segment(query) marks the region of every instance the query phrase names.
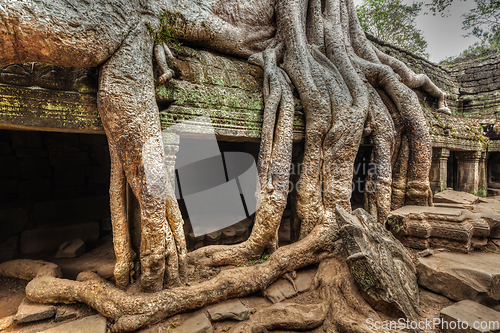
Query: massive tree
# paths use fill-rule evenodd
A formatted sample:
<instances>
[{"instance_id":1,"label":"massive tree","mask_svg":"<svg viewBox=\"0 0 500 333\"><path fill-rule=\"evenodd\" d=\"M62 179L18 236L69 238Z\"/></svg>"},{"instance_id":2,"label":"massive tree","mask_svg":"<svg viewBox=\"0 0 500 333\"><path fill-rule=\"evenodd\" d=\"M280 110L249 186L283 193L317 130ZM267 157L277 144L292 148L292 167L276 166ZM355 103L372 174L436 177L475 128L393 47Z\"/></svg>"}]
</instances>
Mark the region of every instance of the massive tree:
<instances>
[{"instance_id":1,"label":"massive tree","mask_svg":"<svg viewBox=\"0 0 500 333\"><path fill-rule=\"evenodd\" d=\"M98 106L109 141L112 159L111 202L114 241L117 260L115 275L118 286L126 286L134 271L135 254L131 248L125 212L124 189L127 181L141 204L142 239L140 256L142 288L147 291L157 291L162 288L164 273L169 284L177 285L183 277L186 259L181 216L165 171L157 107L154 102L152 63L153 50L162 71L161 80L168 80L173 74L167 65L175 59L162 39L178 40L247 59L264 69L263 92L265 107L258 167L259 187L255 223L249 240L237 245L204 247L188 255L190 263L215 266L241 263L266 251L273 254L264 265L235 269L212 280L192 287L180 287L153 294L133 297L123 293L93 275L83 274L78 282L59 279L57 273L41 274L28 285L27 294L30 299L41 302L85 302L116 322L115 331L130 331L173 314L231 297L247 295L262 289L284 274L333 256L341 260L334 270L340 279L345 253L338 249L341 230L351 230L360 242L392 243L394 239L384 236L373 220L383 225L390 210L406 204L427 205L433 203L428 178L431 159L431 141L417 97L411 88L422 87L434 98L440 111L449 113L444 94L423 74L416 75L401 62L381 52L365 38L351 0L255 0L101 1L97 3L68 0L0 2L0 66L27 61L38 61L73 66L100 66ZM306 127L304 158L298 190L297 212L301 222L300 241L285 248L277 248L277 232L287 199L292 148L293 103L292 86L296 88L305 111ZM372 217L357 210L355 218L349 215L353 164L363 134L373 137L372 163L377 167L367 180L366 208ZM351 287L336 280L325 283L328 287L324 294L327 299L342 299L343 308L332 321L333 325L349 327L349 322L367 313L356 297L339 296ZM402 247L387 245L375 247L366 244L360 247L379 252L382 261L398 258L398 277L415 272ZM382 278L390 295L397 295L402 283ZM405 316L416 317L415 307L399 306ZM367 332L365 327L351 325L354 332ZM350 314L349 307L357 308L357 315ZM383 273L386 265L372 270Z\"/></svg>"}]
</instances>

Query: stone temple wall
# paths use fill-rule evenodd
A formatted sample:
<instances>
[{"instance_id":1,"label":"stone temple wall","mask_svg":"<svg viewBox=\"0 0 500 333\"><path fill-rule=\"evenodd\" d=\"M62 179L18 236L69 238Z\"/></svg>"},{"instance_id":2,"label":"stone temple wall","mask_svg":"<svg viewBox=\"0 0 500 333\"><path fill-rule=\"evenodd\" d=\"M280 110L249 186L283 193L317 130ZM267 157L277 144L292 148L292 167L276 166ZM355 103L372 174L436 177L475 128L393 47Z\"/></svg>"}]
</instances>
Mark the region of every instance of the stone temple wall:
<instances>
[{"instance_id":1,"label":"stone temple wall","mask_svg":"<svg viewBox=\"0 0 500 333\"><path fill-rule=\"evenodd\" d=\"M78 69L31 63L0 68L0 261L17 253L47 250L38 246L36 239L49 239L58 232L78 232L80 223L92 223L90 239L109 226L109 217L107 190L109 179L109 160L104 133L96 105L97 69ZM416 89L431 135L433 148L433 163L431 177L433 191L441 191L448 186L447 176L451 158L458 163L457 179L472 175L475 180L456 189L476 194L486 193L485 170L489 152L500 152L500 141L490 140L485 135L485 124L500 134L500 123L477 118L496 117L495 104L498 100L498 55L446 69L406 51L372 39L380 49L404 62L417 73L425 73L442 89L447 92L449 104L454 114L468 116L464 118L441 114L436 111L436 100L420 89ZM175 75L167 84L156 84L156 97L163 129L200 116L209 116L218 140L227 142L227 149L232 150L238 145L248 148L247 143L258 145L262 124L263 106L261 91L263 74L261 69L243 60L211 52L183 47L174 67ZM214 243L228 243L239 237L248 237L248 226L200 238L187 232L188 243L191 248ZM304 137L305 124L303 111L299 98L295 94L294 141L298 152ZM168 161L173 165L179 142L179 135L174 135L165 143ZM179 132L181 141L186 137L200 137L204 132L203 123L196 127L182 127ZM365 137L356 163L361 164L370 156L370 139ZM93 210L84 208L91 206L103 208L98 215L84 217ZM362 205L363 199L361 193L353 193L354 205ZM129 203L129 214L133 214L133 204ZM14 224L12 216L22 217ZM359 178L363 180L365 175L354 175Z\"/></svg>"},{"instance_id":2,"label":"stone temple wall","mask_svg":"<svg viewBox=\"0 0 500 333\"><path fill-rule=\"evenodd\" d=\"M459 86L460 93L459 104L456 114L462 117L491 118L500 119L500 54L497 53L449 66L450 74Z\"/></svg>"},{"instance_id":3,"label":"stone temple wall","mask_svg":"<svg viewBox=\"0 0 500 333\"><path fill-rule=\"evenodd\" d=\"M500 119L500 53L493 54L454 64L448 64L445 66L441 66L412 53L379 40L372 36L368 36L375 46L384 52L402 61L416 73L424 73L438 86L448 94L448 103L454 115L460 117L475 118Z\"/></svg>"}]
</instances>

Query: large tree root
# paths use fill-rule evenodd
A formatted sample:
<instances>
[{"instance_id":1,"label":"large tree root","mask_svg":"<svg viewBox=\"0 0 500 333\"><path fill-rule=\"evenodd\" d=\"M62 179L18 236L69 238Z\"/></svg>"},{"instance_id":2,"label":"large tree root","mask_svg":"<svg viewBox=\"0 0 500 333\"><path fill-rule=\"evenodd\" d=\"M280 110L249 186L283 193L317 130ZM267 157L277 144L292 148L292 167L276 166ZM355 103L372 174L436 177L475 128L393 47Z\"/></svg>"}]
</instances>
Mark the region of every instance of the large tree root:
<instances>
[{"instance_id":1,"label":"large tree root","mask_svg":"<svg viewBox=\"0 0 500 333\"><path fill-rule=\"evenodd\" d=\"M360 293L357 285L345 263L346 254L342 247L337 247L333 256L322 261L319 266L314 282L314 289L319 303L311 304L279 303L263 309L252 315L249 320L238 324L230 333L259 333L274 329L291 330L311 330L322 325L323 331L331 333L345 332L354 333L367 333L372 332L370 323L381 322L381 318L366 301ZM393 329L387 332L395 332Z\"/></svg>"},{"instance_id":2,"label":"large tree root","mask_svg":"<svg viewBox=\"0 0 500 333\"><path fill-rule=\"evenodd\" d=\"M367 323L372 322L381 321L380 317L370 306L365 300L360 293L357 285L349 271L345 262L345 253L342 249L335 257L324 260L319 266L315 282L319 291L320 299L324 300L331 306L323 325L323 330L328 333L337 333L341 332L358 333L370 333L374 332ZM384 330L384 332L397 332L393 330Z\"/></svg>"},{"instance_id":3,"label":"large tree root","mask_svg":"<svg viewBox=\"0 0 500 333\"><path fill-rule=\"evenodd\" d=\"M382 54L367 40L360 26L351 0L278 0L275 4L277 28L276 36L265 51L251 56L249 60L264 68L263 96L265 104L261 146L258 163L260 188L254 229L248 241L234 246L215 246L203 248L188 255L191 263L215 266L223 264L237 264L259 256L266 248L270 253L276 249L276 236L288 191L289 170L293 119L293 109L288 81L289 77L297 89L305 110L306 122L304 156L297 191L297 215L301 222L300 238L304 238L318 223L335 223L335 206L340 205L349 211L352 188L352 168L363 132L368 126L373 136L373 149L371 162L376 168L367 178L365 207L379 222L384 223L391 207L407 204L426 205L433 204L428 177L431 163L431 140L417 96L410 88L422 86L443 105L444 94L425 76L417 76L398 60Z\"/></svg>"},{"instance_id":4,"label":"large tree root","mask_svg":"<svg viewBox=\"0 0 500 333\"><path fill-rule=\"evenodd\" d=\"M150 294L130 295L111 284L91 274L81 275L78 279L87 281L75 281L46 276L37 277L30 282L26 289L27 298L32 301L42 303L68 303L81 302L87 304L98 311L103 315L115 321L113 332L127 332L135 330L143 326L156 323L174 314L196 309L230 298L247 296L262 290L284 274L312 264L319 263L330 254L338 235L334 225L328 225L320 224L312 231L309 236L298 242L285 247L280 248L263 264L223 271L214 279L189 287L179 287Z\"/></svg>"},{"instance_id":5,"label":"large tree root","mask_svg":"<svg viewBox=\"0 0 500 333\"><path fill-rule=\"evenodd\" d=\"M233 246L211 246L202 248L189 254L188 258L191 263L215 266L243 263L260 255L266 248L269 254L277 249L278 240L277 233L281 220L282 214L286 206L289 183L290 168L292 151L294 104L290 85L291 83L287 75L281 68L277 67L277 55L280 51L280 45L276 48L269 49L262 53L253 56L250 60L264 68L264 82L263 93L265 104L263 124L259 156L257 165L259 182L258 195L258 205L251 235L247 241Z\"/></svg>"},{"instance_id":6,"label":"large tree root","mask_svg":"<svg viewBox=\"0 0 500 333\"><path fill-rule=\"evenodd\" d=\"M374 333L368 326L369 320L380 322L379 316L364 299L345 262L347 256L333 224L329 226L320 224L305 238L291 245L280 248L263 264L223 271L214 279L189 287L179 287L150 294L129 295L92 272L81 272L75 281L58 278L58 267L54 264L28 260L18 260L0 265L0 274L27 279L37 276L26 286L26 295L31 301L43 303L67 303L83 302L114 322L112 328L113 332L130 332L145 326L155 324L175 314L197 309L230 298L247 296L263 290L285 273L319 263L318 271L313 282L313 292L317 293L319 303L311 304L280 303L264 309L252 315L250 319L237 325L231 332L263 332L274 329L299 330L311 330L322 325L324 332L336 333L341 332Z\"/></svg>"}]
</instances>

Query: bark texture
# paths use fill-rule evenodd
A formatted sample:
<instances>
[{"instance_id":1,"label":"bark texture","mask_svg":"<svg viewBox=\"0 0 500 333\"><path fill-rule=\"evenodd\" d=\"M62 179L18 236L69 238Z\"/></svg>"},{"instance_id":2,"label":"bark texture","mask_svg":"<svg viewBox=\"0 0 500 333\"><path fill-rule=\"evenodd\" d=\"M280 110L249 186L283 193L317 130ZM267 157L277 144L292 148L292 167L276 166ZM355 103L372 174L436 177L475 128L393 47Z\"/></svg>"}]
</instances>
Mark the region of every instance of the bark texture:
<instances>
[{"instance_id":1,"label":"bark texture","mask_svg":"<svg viewBox=\"0 0 500 333\"><path fill-rule=\"evenodd\" d=\"M342 230L353 239L364 239L371 250L381 240L389 255L380 256L385 265L397 264L411 279L414 273L405 255L387 250L399 247L381 231L390 210L405 204L432 205L428 175L431 163L431 140L417 97L411 88L421 86L438 99L440 110L447 113L445 96L427 77L415 74L400 62L378 51L366 38L359 24L352 0L209 0L114 1L84 2L72 0L0 1L0 68L18 62L39 61L77 67L100 66L98 106L108 139L112 162L110 196L115 251L117 258L115 276L118 287L126 286L133 278L137 258L140 262L142 289L158 293L130 296L92 274L82 274L79 281L61 280L56 274L38 275L27 287L28 299L39 302L85 302L115 322L114 331L130 331L159 321L175 313L190 310L228 298L244 296L261 290L285 273L321 261L332 254L333 246L349 217L353 165L362 134L372 134L374 144L371 161L377 168L368 177L365 208L380 225L358 211L358 222ZM255 224L249 240L234 246L214 246L202 248L187 256L180 212L164 164L158 109L155 101L152 57L154 53L161 72L160 81L168 80L174 73L167 67L172 55L162 41L156 45L150 33L163 32L184 41L248 59L264 69L264 119L258 165L259 186ZM324 303L315 308L322 314L324 306L329 309L324 320L327 332L368 332L363 318L376 316L359 294L344 262L346 255L336 250L333 260L321 262L318 283ZM292 150L293 88L299 93L306 117L306 137L297 198L298 217L301 221L300 241L284 248L277 248L277 233L287 198ZM262 265L222 272L216 279L191 287L180 287L161 291L165 275L168 286L177 286L182 279L187 259L195 264L213 265L236 264L262 254L265 249L273 255ZM142 230L141 249L138 257L132 250L125 209L125 187L128 182L140 204ZM414 318L418 310L414 305L416 290L409 288L406 303L386 297L384 301L395 302L406 316ZM312 328L323 320L315 320L306 326L286 322L264 323L262 327ZM386 295L397 295L399 286L381 278ZM368 266L377 271L376 260Z\"/></svg>"},{"instance_id":2,"label":"bark texture","mask_svg":"<svg viewBox=\"0 0 500 333\"><path fill-rule=\"evenodd\" d=\"M251 55L248 60L264 68L264 82L263 91L265 106L261 145L258 164L259 172L259 185L255 225L249 240L235 246L213 246L200 249L188 255L190 263L211 265L234 264L259 256L265 249L270 253L276 249L276 235L288 192L289 170L292 149L291 114L290 81L297 90L305 110L306 124L305 148L297 195L297 214L301 221L300 239L304 237L318 224L335 223L335 208L338 204L349 211L352 188L352 169L362 135L371 134L373 139L371 162L376 168L367 178L365 209L384 225L389 211L405 204L432 205L432 195L428 178L431 161L431 140L417 96L410 88L421 86L438 99L442 112L446 111L445 95L424 75L416 75L401 62L377 50L366 38L360 26L351 0L270 0L276 29L266 43L258 44L265 49ZM262 31L268 27L268 12L250 15L244 8L239 8L234 1L225 1L240 9L220 10L215 5L211 8L218 18L226 22L225 28L262 23ZM195 42L193 31L178 35L188 41ZM241 55L242 47L236 46L228 52ZM256 5L259 9L262 2L256 1Z\"/></svg>"},{"instance_id":3,"label":"bark texture","mask_svg":"<svg viewBox=\"0 0 500 333\"><path fill-rule=\"evenodd\" d=\"M115 275L117 286L124 287L133 279L136 258L140 260L141 280L143 291L157 291L163 288L164 274L168 285L178 285L185 271L186 251L182 220L175 196L168 179L163 159L163 146L157 105L155 100L152 56L154 45L145 22L159 26L159 20L151 11L149 4L138 1L119 1L109 0L96 2L66 1L57 1L0 2L0 68L15 63L35 61L75 67L100 67L98 99L98 109L108 138L111 160L110 204L116 258ZM139 258L132 250L125 208L125 191L127 182L140 203L142 232L141 247Z\"/></svg>"}]
</instances>

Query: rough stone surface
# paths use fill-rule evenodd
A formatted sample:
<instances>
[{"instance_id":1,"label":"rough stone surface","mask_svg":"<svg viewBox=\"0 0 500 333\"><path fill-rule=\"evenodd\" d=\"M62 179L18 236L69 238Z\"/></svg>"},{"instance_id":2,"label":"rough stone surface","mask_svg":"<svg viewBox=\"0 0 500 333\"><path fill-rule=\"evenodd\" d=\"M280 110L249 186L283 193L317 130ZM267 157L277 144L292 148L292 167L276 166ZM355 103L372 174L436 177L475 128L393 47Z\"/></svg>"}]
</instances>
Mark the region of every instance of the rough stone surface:
<instances>
[{"instance_id":1,"label":"rough stone surface","mask_svg":"<svg viewBox=\"0 0 500 333\"><path fill-rule=\"evenodd\" d=\"M16 322L21 323L25 323L37 321L53 317L56 313L56 307L52 305L49 305L34 303L31 302L25 298L18 308L18 312L16 314L13 319Z\"/></svg>"},{"instance_id":2,"label":"rough stone surface","mask_svg":"<svg viewBox=\"0 0 500 333\"><path fill-rule=\"evenodd\" d=\"M297 272L297 276L295 280L295 284L297 291L297 292L302 293L300 292L305 292L311 289L313 282L315 276L317 272L317 268L308 268L310 269L302 270Z\"/></svg>"},{"instance_id":3,"label":"rough stone surface","mask_svg":"<svg viewBox=\"0 0 500 333\"><path fill-rule=\"evenodd\" d=\"M480 300L484 298L492 298L496 300L500 300L500 255L491 253L473 252L468 254L441 252L425 257L418 258L418 285L456 301L467 300Z\"/></svg>"},{"instance_id":4,"label":"rough stone surface","mask_svg":"<svg viewBox=\"0 0 500 333\"><path fill-rule=\"evenodd\" d=\"M500 62L500 54L497 53L459 63L450 65L450 74L456 81L460 87L459 107L456 113L463 117L486 118L496 118L500 108L500 82L498 78L500 73L498 69Z\"/></svg>"},{"instance_id":5,"label":"rough stone surface","mask_svg":"<svg viewBox=\"0 0 500 333\"><path fill-rule=\"evenodd\" d=\"M41 332L46 333L91 333L106 333L106 318L100 315L96 315L87 317L56 326Z\"/></svg>"},{"instance_id":6,"label":"rough stone surface","mask_svg":"<svg viewBox=\"0 0 500 333\"><path fill-rule=\"evenodd\" d=\"M440 207L406 206L392 212L388 217L387 226L397 238L406 246L417 249L436 248L443 248L453 251L466 253L474 247L480 247L485 245L490 232L489 224L479 214L475 214L465 209L460 209Z\"/></svg>"},{"instance_id":7,"label":"rough stone surface","mask_svg":"<svg viewBox=\"0 0 500 333\"><path fill-rule=\"evenodd\" d=\"M182 325L175 328L175 333L213 333L214 331L212 325L210 321L205 314L201 312L194 316L186 320Z\"/></svg>"},{"instance_id":8,"label":"rough stone surface","mask_svg":"<svg viewBox=\"0 0 500 333\"><path fill-rule=\"evenodd\" d=\"M80 313L72 307L64 305L58 305L57 310L54 321L59 322L67 320L76 318L80 316Z\"/></svg>"},{"instance_id":9,"label":"rough stone surface","mask_svg":"<svg viewBox=\"0 0 500 333\"><path fill-rule=\"evenodd\" d=\"M276 303L280 302L286 299L296 296L297 292L289 281L284 279L279 279L268 287L263 293L265 297L267 297L271 302Z\"/></svg>"},{"instance_id":10,"label":"rough stone surface","mask_svg":"<svg viewBox=\"0 0 500 333\"><path fill-rule=\"evenodd\" d=\"M486 213L482 213L481 216L483 219L487 221L490 227L490 233L489 238L498 239L500 239L500 214Z\"/></svg>"},{"instance_id":11,"label":"rough stone surface","mask_svg":"<svg viewBox=\"0 0 500 333\"><path fill-rule=\"evenodd\" d=\"M89 223L84 223L61 227L47 228L40 228L26 231L21 234L21 252L24 254L28 254L49 251L56 251L63 242L79 237L86 243L94 243L98 240L100 229L99 222L87 222Z\"/></svg>"},{"instance_id":12,"label":"rough stone surface","mask_svg":"<svg viewBox=\"0 0 500 333\"><path fill-rule=\"evenodd\" d=\"M449 203L467 205L471 205L478 202L478 197L474 195L469 193L451 190L445 190L434 195L434 203Z\"/></svg>"},{"instance_id":13,"label":"rough stone surface","mask_svg":"<svg viewBox=\"0 0 500 333\"><path fill-rule=\"evenodd\" d=\"M463 332L472 333L500 332L500 313L487 307L473 301L467 300L463 300L441 310L440 316L442 321L446 321L448 324L441 324L442 332L447 333ZM465 323L460 325L461 329L457 328L453 329L450 327L455 326L450 322L454 322L457 326L459 321ZM480 327L481 323L483 323L483 327ZM466 330L462 328L467 327Z\"/></svg>"},{"instance_id":14,"label":"rough stone surface","mask_svg":"<svg viewBox=\"0 0 500 333\"><path fill-rule=\"evenodd\" d=\"M84 241L79 238L77 238L70 241L64 242L59 248L55 256L55 258L72 258L80 256L84 254L86 249L86 246Z\"/></svg>"},{"instance_id":15,"label":"rough stone surface","mask_svg":"<svg viewBox=\"0 0 500 333\"><path fill-rule=\"evenodd\" d=\"M207 309L209 316L211 321L221 321L227 319L237 320L240 321L248 319L250 315L250 310L238 299L234 299L211 307Z\"/></svg>"},{"instance_id":16,"label":"rough stone surface","mask_svg":"<svg viewBox=\"0 0 500 333\"><path fill-rule=\"evenodd\" d=\"M338 221L344 246L348 255L346 259L350 272L362 291L363 296L371 306L379 310L393 312L393 314L402 315L411 320L417 320L419 316L419 301L416 271L410 256L406 248L372 216L362 209L357 209L351 214L337 206L336 220ZM385 265L388 261L392 265Z\"/></svg>"}]
</instances>

